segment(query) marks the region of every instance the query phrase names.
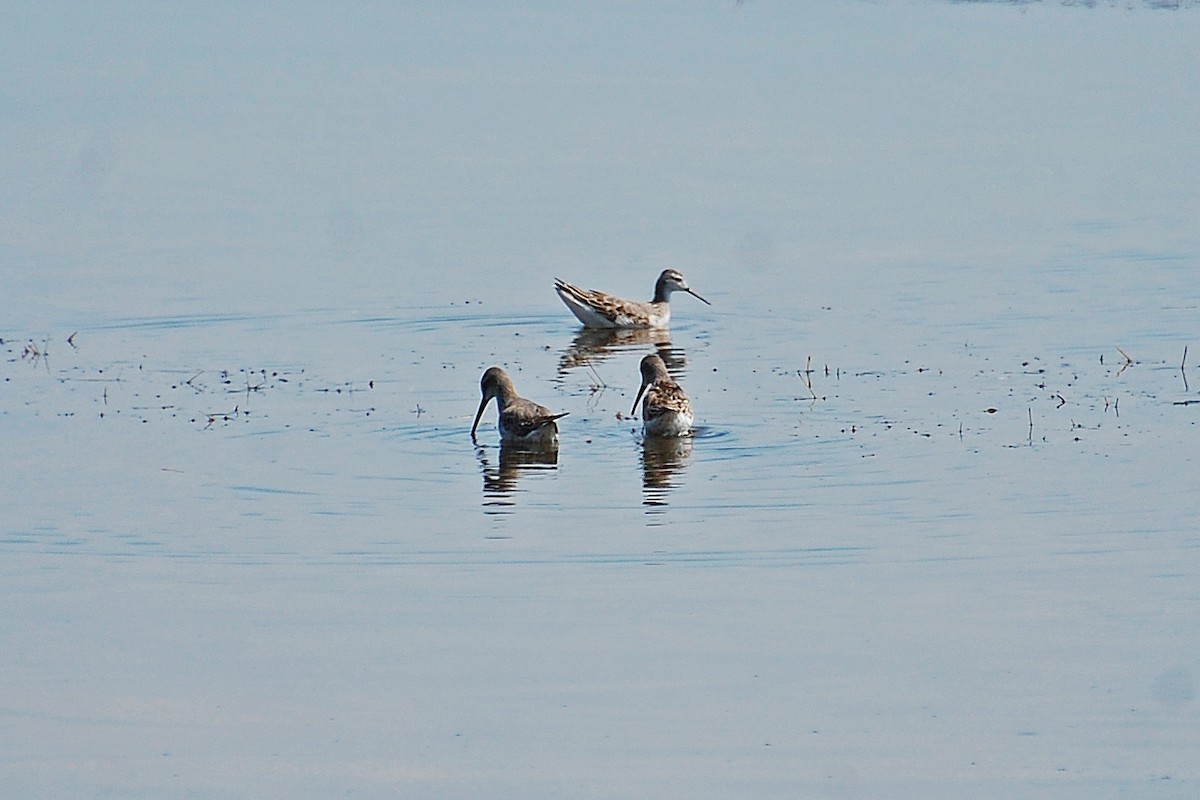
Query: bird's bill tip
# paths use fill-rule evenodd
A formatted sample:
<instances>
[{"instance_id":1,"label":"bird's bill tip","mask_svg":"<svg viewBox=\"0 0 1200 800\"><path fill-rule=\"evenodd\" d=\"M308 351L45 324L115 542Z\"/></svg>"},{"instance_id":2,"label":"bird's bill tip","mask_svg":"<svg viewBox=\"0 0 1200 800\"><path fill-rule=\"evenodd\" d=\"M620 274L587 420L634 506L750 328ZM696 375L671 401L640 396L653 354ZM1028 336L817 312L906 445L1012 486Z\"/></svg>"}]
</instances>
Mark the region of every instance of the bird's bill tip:
<instances>
[{"instance_id":1,"label":"bird's bill tip","mask_svg":"<svg viewBox=\"0 0 1200 800\"><path fill-rule=\"evenodd\" d=\"M647 383L643 382L636 395L630 413L631 416L636 414L639 401L640 401L648 385Z\"/></svg>"},{"instance_id":2,"label":"bird's bill tip","mask_svg":"<svg viewBox=\"0 0 1200 800\"><path fill-rule=\"evenodd\" d=\"M692 296L706 304L711 305L710 301L701 296L690 288L686 290Z\"/></svg>"},{"instance_id":3,"label":"bird's bill tip","mask_svg":"<svg viewBox=\"0 0 1200 800\"><path fill-rule=\"evenodd\" d=\"M488 402L490 398L486 397L481 402L476 413L473 424L471 428L471 436L474 437L476 432L477 427Z\"/></svg>"}]
</instances>

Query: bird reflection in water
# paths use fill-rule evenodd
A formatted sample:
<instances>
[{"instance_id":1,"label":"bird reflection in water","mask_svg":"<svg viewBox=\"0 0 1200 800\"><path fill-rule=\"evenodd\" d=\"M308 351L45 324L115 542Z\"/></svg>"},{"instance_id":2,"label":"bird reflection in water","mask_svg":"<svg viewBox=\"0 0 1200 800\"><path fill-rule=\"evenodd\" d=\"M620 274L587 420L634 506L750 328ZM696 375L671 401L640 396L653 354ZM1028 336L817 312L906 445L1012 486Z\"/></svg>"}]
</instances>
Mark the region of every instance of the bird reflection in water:
<instances>
[{"instance_id":1,"label":"bird reflection in water","mask_svg":"<svg viewBox=\"0 0 1200 800\"><path fill-rule=\"evenodd\" d=\"M489 463L489 448L477 446L476 451L480 464L483 481L483 505L486 514L508 514L516 504L515 495L520 492L519 481L524 473L556 471L558 462L558 446L541 446L502 442L499 448L498 464Z\"/></svg>"},{"instance_id":2,"label":"bird reflection in water","mask_svg":"<svg viewBox=\"0 0 1200 800\"><path fill-rule=\"evenodd\" d=\"M617 353L642 349L648 345L653 346L674 376L680 377L686 368L686 358L683 349L672 347L669 330L657 329L625 329L581 328L570 345L562 351L558 369L559 376L564 377L569 371L580 368L593 368Z\"/></svg>"},{"instance_id":3,"label":"bird reflection in water","mask_svg":"<svg viewBox=\"0 0 1200 800\"><path fill-rule=\"evenodd\" d=\"M643 503L648 513L662 514L668 504L668 494L679 485L679 480L691 456L693 441L691 436L672 437L646 436L642 446L643 490Z\"/></svg>"}]
</instances>

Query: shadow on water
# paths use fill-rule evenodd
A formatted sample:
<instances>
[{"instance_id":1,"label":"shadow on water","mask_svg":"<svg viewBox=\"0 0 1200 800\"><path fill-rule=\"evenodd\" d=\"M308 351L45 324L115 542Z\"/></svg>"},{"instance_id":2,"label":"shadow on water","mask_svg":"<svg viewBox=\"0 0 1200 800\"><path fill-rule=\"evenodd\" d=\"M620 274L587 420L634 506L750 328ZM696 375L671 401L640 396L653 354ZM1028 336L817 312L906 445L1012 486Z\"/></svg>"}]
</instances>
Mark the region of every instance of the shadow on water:
<instances>
[{"instance_id":1,"label":"shadow on water","mask_svg":"<svg viewBox=\"0 0 1200 800\"><path fill-rule=\"evenodd\" d=\"M569 346L563 350L559 361L558 374L561 379L571 371L580 368L595 370L597 366L616 354L624 352L639 351L648 346L653 346L657 354L663 359L672 375L678 380L686 373L686 356L682 348L672 346L668 329L605 329L584 327L580 329Z\"/></svg>"},{"instance_id":2,"label":"shadow on water","mask_svg":"<svg viewBox=\"0 0 1200 800\"><path fill-rule=\"evenodd\" d=\"M476 452L483 480L483 493L482 504L486 514L508 514L516 504L515 495L520 492L519 483L523 473L558 470L558 448L554 446L534 447L503 443L499 447L498 463L493 464L489 462L488 448L476 445Z\"/></svg>"},{"instance_id":3,"label":"shadow on water","mask_svg":"<svg viewBox=\"0 0 1200 800\"><path fill-rule=\"evenodd\" d=\"M658 437L648 436L643 441L641 458L643 473L643 501L647 514L660 515L665 511L671 491L680 485L680 479L692 455L693 441L692 436L668 437Z\"/></svg>"}]
</instances>

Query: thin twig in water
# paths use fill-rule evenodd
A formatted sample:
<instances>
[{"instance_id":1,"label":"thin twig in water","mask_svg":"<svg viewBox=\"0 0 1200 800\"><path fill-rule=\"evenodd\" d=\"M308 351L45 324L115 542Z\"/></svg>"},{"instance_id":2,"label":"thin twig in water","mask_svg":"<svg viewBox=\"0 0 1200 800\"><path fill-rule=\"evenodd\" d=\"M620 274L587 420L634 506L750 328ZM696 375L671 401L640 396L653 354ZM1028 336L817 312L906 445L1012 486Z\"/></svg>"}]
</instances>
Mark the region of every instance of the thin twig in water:
<instances>
[{"instance_id":1,"label":"thin twig in water","mask_svg":"<svg viewBox=\"0 0 1200 800\"><path fill-rule=\"evenodd\" d=\"M582 362L592 381L591 385L588 388L588 397L587 404L589 409L594 409L602 396L609 386L603 379L589 358L584 356Z\"/></svg>"},{"instance_id":2,"label":"thin twig in water","mask_svg":"<svg viewBox=\"0 0 1200 800\"><path fill-rule=\"evenodd\" d=\"M813 389L812 382L812 375L813 371L811 366L812 360L811 356L807 356L806 367L804 370L798 370L798 374L809 391L812 399L817 401L818 397Z\"/></svg>"},{"instance_id":3,"label":"thin twig in water","mask_svg":"<svg viewBox=\"0 0 1200 800\"><path fill-rule=\"evenodd\" d=\"M1029 422L1028 437L1028 442L1030 446L1032 446L1033 426L1032 411L1031 406L1027 408Z\"/></svg>"},{"instance_id":4,"label":"thin twig in water","mask_svg":"<svg viewBox=\"0 0 1200 800\"><path fill-rule=\"evenodd\" d=\"M1116 374L1118 378L1126 369L1134 364L1133 360L1122 348L1118 347L1116 348L1126 360Z\"/></svg>"},{"instance_id":5,"label":"thin twig in water","mask_svg":"<svg viewBox=\"0 0 1200 800\"><path fill-rule=\"evenodd\" d=\"M37 345L31 340L27 343L22 352L21 357L22 360L28 360L35 367L39 361L44 364L48 373L50 370L48 360L48 336L44 341L40 350Z\"/></svg>"},{"instance_id":6,"label":"thin twig in water","mask_svg":"<svg viewBox=\"0 0 1200 800\"><path fill-rule=\"evenodd\" d=\"M596 382L593 388L593 394L596 390L609 388L608 386L604 381L592 363L590 359L584 357L584 364L588 371Z\"/></svg>"},{"instance_id":7,"label":"thin twig in water","mask_svg":"<svg viewBox=\"0 0 1200 800\"><path fill-rule=\"evenodd\" d=\"M262 382L252 385L250 381L251 370L244 370L246 382L245 395L245 402L248 406L251 392L261 392L266 385L267 380L265 370L261 370Z\"/></svg>"},{"instance_id":8,"label":"thin twig in water","mask_svg":"<svg viewBox=\"0 0 1200 800\"><path fill-rule=\"evenodd\" d=\"M1185 365L1189 346L1185 345L1180 366L1181 375L1184 383L1185 393L1190 391L1186 374Z\"/></svg>"},{"instance_id":9,"label":"thin twig in water","mask_svg":"<svg viewBox=\"0 0 1200 800\"><path fill-rule=\"evenodd\" d=\"M74 339L77 334L77 331L71 334L66 340L69 345L74 349L78 349L77 345L74 343Z\"/></svg>"},{"instance_id":10,"label":"thin twig in water","mask_svg":"<svg viewBox=\"0 0 1200 800\"><path fill-rule=\"evenodd\" d=\"M212 427L218 419L226 422L238 417L240 413L240 406L235 406L232 412L221 413L219 412L206 414L207 422L205 430Z\"/></svg>"}]
</instances>

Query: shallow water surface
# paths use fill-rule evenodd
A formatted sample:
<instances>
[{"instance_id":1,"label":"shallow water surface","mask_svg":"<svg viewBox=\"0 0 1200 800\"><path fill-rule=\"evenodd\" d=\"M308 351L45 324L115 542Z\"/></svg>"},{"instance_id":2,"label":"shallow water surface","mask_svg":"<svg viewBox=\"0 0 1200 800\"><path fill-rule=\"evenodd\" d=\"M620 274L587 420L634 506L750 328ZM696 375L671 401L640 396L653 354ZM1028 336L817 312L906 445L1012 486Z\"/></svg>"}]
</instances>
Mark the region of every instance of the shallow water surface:
<instances>
[{"instance_id":1,"label":"shallow water surface","mask_svg":"<svg viewBox=\"0 0 1200 800\"><path fill-rule=\"evenodd\" d=\"M1198 127L1194 10L1046 4L818 4L805 10L749 2L704 10L395 10L328 21L313 11L241 19L262 45L225 37L227 23L202 11L179 42L174 11L118 12L108 23L141 44L141 62L86 32L87 15L61 29L27 9L16 27L58 43L36 52L6 32L5 60L27 64L4 91L19 120L1 128L8 216L0 357L0 429L5 445L0 532L0 792L6 797L568 797L1193 797L1200 782L1200 537L1195 526L1200 360L1196 157L1183 145ZM670 331L583 330L553 294L555 277L641 299L664 265L678 266L713 306L676 294ZM557 451L500 447L492 404L471 441L481 373L502 365L524 396L563 412ZM696 432L679 440L646 439L631 408L646 353L658 352L696 405Z\"/></svg>"}]
</instances>

